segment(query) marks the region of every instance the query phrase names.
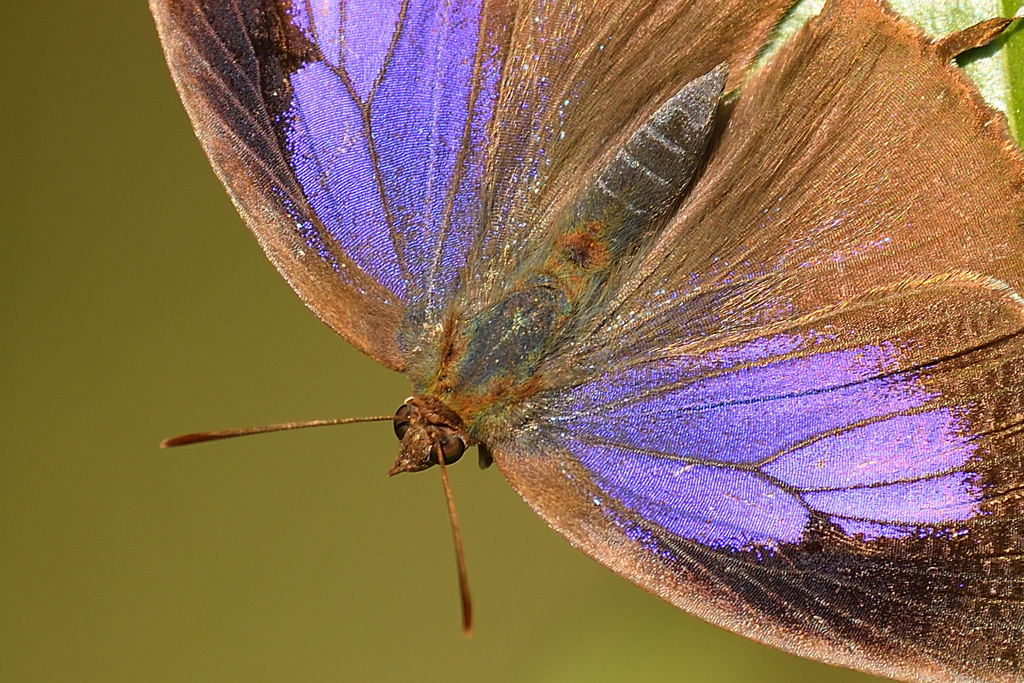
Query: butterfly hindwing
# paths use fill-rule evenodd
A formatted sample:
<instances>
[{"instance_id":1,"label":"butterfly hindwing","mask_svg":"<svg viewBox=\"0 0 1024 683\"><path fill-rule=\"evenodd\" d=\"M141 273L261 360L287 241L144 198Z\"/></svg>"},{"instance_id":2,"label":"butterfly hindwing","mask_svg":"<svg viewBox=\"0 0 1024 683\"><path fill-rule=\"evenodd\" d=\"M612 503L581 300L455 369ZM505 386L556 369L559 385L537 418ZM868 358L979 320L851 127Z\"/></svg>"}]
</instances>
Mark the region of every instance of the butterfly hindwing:
<instances>
[{"instance_id":1,"label":"butterfly hindwing","mask_svg":"<svg viewBox=\"0 0 1024 683\"><path fill-rule=\"evenodd\" d=\"M527 400L511 437L489 446L497 464L533 507L574 544L638 584L705 619L794 653L906 680L1017 680L1024 672L1024 394L1024 255L1024 167L999 115L986 107L938 46L873 0L835 1L747 84L703 176L648 255L620 279L540 371L546 386Z\"/></svg>"},{"instance_id":2,"label":"butterfly hindwing","mask_svg":"<svg viewBox=\"0 0 1024 683\"><path fill-rule=\"evenodd\" d=\"M587 384L539 392L527 402L527 419L508 440L489 445L499 468L534 508L577 547L656 594L705 619L796 654L906 680L1012 680L1020 674L1024 619L1022 455L1024 400L1024 309L1015 296L968 281L912 284L872 295L760 337L744 335L671 348L621 367L606 367ZM964 328L965 315L986 324Z\"/></svg>"}]
</instances>

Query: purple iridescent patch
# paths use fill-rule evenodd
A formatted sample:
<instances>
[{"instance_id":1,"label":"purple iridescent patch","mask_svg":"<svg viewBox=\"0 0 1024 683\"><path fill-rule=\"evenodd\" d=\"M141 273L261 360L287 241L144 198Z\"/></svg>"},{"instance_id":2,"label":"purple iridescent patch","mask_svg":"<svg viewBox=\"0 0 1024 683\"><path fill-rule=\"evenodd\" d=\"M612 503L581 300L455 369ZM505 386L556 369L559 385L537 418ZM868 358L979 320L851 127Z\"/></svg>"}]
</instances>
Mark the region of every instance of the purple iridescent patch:
<instances>
[{"instance_id":1,"label":"purple iridescent patch","mask_svg":"<svg viewBox=\"0 0 1024 683\"><path fill-rule=\"evenodd\" d=\"M595 481L606 493L642 517L677 535L711 545L740 549L753 546L773 547L780 543L793 543L799 540L808 519L808 511L798 498L771 484L754 472L686 463L614 448L590 446L570 441L566 444L595 475Z\"/></svg>"},{"instance_id":2,"label":"purple iridescent patch","mask_svg":"<svg viewBox=\"0 0 1024 683\"><path fill-rule=\"evenodd\" d=\"M964 424L948 409L944 408L910 415L899 415L846 430L814 441L806 446L784 454L761 469L767 473L794 487L802 489L835 489L873 485L902 480L910 480L929 476L963 466L974 453L974 446L965 434Z\"/></svg>"},{"instance_id":3,"label":"purple iridescent patch","mask_svg":"<svg viewBox=\"0 0 1024 683\"><path fill-rule=\"evenodd\" d=\"M639 515L682 537L737 548L799 541L811 511L823 513L847 529L868 522L883 525L870 531L874 536L911 534L913 526L966 520L975 513L980 494L964 472L946 473L965 467L975 450L963 420L951 408L922 409L937 397L912 373L893 373L901 356L893 345L813 353L814 340L780 337L717 351L702 358L663 360L617 373L577 389L572 403L580 408L558 420L600 488Z\"/></svg>"},{"instance_id":4,"label":"purple iridescent patch","mask_svg":"<svg viewBox=\"0 0 1024 683\"><path fill-rule=\"evenodd\" d=\"M478 62L476 55L482 29L479 2L451 3L410 2L403 12L403 2L312 3L312 21L303 1L294 3L290 18L320 50L324 61L302 65L291 77L295 99L287 116L286 133L295 173L309 201L333 240L360 268L401 297L408 296L407 287L426 294L426 303L442 298L452 288L479 220L479 187L483 170L486 125L495 105L499 63L485 53Z\"/></svg>"}]
</instances>

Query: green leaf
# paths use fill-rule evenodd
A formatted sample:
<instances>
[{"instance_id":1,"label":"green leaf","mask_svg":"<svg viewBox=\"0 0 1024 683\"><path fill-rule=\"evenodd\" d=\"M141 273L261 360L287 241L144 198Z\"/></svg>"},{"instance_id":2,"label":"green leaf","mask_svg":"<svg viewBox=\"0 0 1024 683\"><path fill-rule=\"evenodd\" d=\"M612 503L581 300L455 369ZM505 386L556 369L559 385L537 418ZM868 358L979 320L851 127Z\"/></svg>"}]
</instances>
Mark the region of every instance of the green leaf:
<instances>
[{"instance_id":1,"label":"green leaf","mask_svg":"<svg viewBox=\"0 0 1024 683\"><path fill-rule=\"evenodd\" d=\"M1008 109L1004 110L1007 114L1011 129L1019 144L1024 138L1024 30L1021 30L1024 22L1018 22L1003 35L1002 58L1006 72L1007 96ZM1011 12L1016 13L1024 4L1023 0L1003 0L1004 16L1010 16Z\"/></svg>"},{"instance_id":2,"label":"green leaf","mask_svg":"<svg viewBox=\"0 0 1024 683\"><path fill-rule=\"evenodd\" d=\"M1024 137L1024 30L1018 30L1024 22L1018 22L990 45L958 57L958 63L977 86L987 102L1007 115L1010 130L1020 143ZM932 37L940 37L987 19L1002 16L1013 16L1023 4L1024 0L890 0L890 5L898 12L919 26ZM811 17L819 13L825 0L800 0L779 25L759 61L761 64Z\"/></svg>"}]
</instances>

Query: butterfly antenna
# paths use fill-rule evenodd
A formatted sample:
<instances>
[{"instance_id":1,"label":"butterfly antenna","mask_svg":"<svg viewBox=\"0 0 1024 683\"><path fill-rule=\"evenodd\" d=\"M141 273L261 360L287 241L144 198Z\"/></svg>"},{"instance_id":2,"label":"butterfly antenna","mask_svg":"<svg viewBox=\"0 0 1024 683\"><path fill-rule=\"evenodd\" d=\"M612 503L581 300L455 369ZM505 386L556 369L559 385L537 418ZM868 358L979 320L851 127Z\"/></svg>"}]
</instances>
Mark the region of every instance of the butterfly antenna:
<instances>
[{"instance_id":1,"label":"butterfly antenna","mask_svg":"<svg viewBox=\"0 0 1024 683\"><path fill-rule=\"evenodd\" d=\"M472 606L461 534L446 468L443 453L439 453L438 461L451 525L456 557L462 612L463 633L466 637L470 637L472 633Z\"/></svg>"},{"instance_id":2,"label":"butterfly antenna","mask_svg":"<svg viewBox=\"0 0 1024 683\"><path fill-rule=\"evenodd\" d=\"M256 427L191 433L164 440L160 444L160 448L169 448L205 442L258 434L315 427L394 420L394 415L382 416L307 421L283 423Z\"/></svg>"}]
</instances>

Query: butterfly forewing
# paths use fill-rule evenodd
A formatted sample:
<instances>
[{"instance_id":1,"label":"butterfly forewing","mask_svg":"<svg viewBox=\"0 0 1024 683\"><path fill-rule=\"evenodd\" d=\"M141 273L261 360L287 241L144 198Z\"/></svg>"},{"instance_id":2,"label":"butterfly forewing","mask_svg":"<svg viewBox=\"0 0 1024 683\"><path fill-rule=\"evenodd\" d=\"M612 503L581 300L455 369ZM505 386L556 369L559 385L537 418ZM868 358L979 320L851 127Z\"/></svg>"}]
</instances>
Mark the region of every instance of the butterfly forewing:
<instances>
[{"instance_id":1,"label":"butterfly forewing","mask_svg":"<svg viewBox=\"0 0 1024 683\"><path fill-rule=\"evenodd\" d=\"M483 158L486 151L485 127L492 120L501 55L507 41L505 4L393 2L154 1L152 5L171 68L207 153L243 216L281 272L314 311L351 342L390 367L401 370L410 362L400 347L402 327L410 311L440 306L450 298L470 242L465 234L479 222Z\"/></svg>"}]
</instances>

